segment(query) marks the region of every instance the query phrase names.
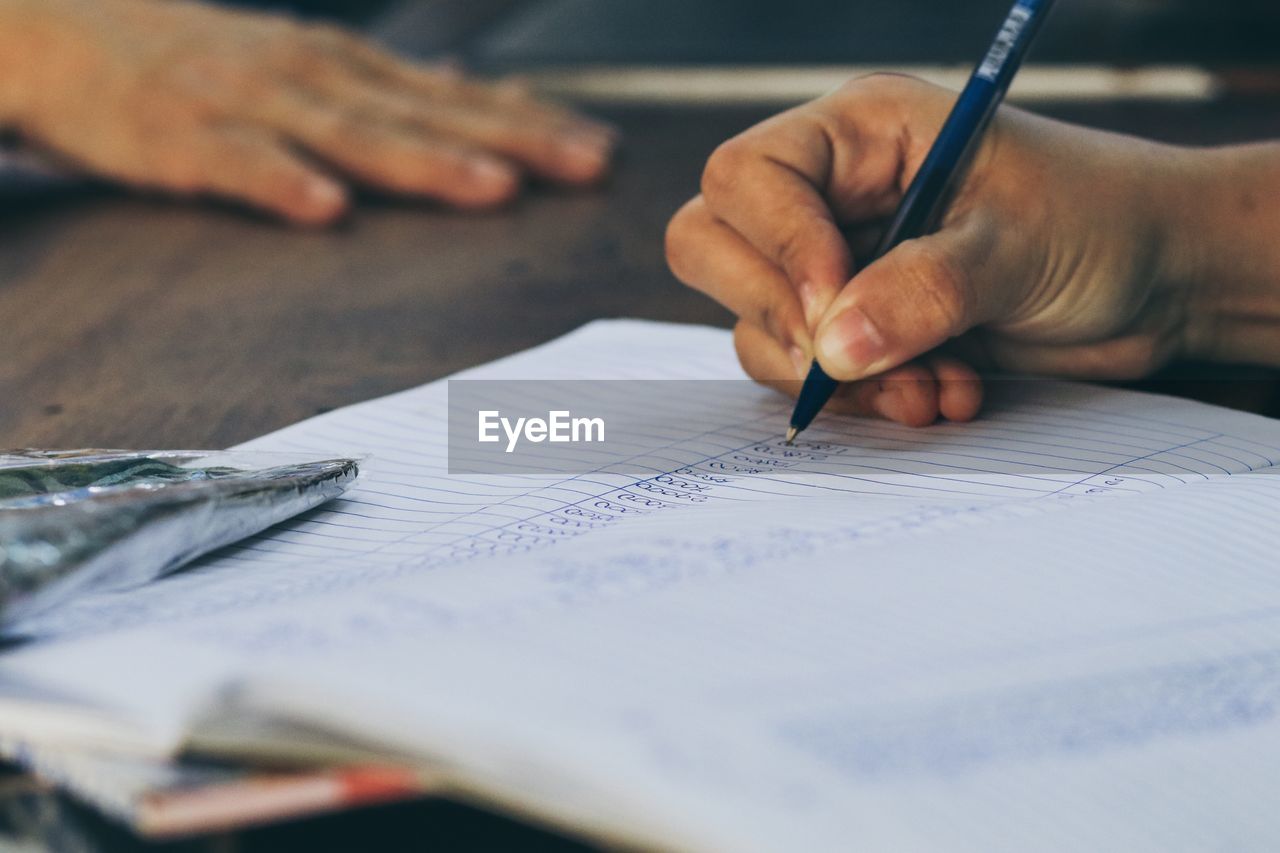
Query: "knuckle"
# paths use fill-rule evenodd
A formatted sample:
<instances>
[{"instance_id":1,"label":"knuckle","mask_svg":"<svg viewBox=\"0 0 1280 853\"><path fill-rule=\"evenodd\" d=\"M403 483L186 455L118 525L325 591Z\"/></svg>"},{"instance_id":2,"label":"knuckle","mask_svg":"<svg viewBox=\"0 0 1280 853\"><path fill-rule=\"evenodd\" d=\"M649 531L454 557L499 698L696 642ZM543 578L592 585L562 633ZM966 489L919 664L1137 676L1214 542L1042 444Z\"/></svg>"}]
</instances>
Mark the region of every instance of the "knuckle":
<instances>
[{"instance_id":1,"label":"knuckle","mask_svg":"<svg viewBox=\"0 0 1280 853\"><path fill-rule=\"evenodd\" d=\"M286 162L264 160L256 165L256 182L261 188L263 195L282 203L305 202L309 187L309 176L299 169L293 168Z\"/></svg>"},{"instance_id":2,"label":"knuckle","mask_svg":"<svg viewBox=\"0 0 1280 853\"><path fill-rule=\"evenodd\" d=\"M332 144L342 149L361 149L367 146L368 139L363 123L355 116L345 110L330 109L320 112L314 119L318 134Z\"/></svg>"},{"instance_id":3,"label":"knuckle","mask_svg":"<svg viewBox=\"0 0 1280 853\"><path fill-rule=\"evenodd\" d=\"M782 268L788 275L797 268L804 259L805 254L806 234L794 226L778 236L775 246L775 256Z\"/></svg>"},{"instance_id":4,"label":"knuckle","mask_svg":"<svg viewBox=\"0 0 1280 853\"><path fill-rule=\"evenodd\" d=\"M392 158L375 167L380 179L388 186L404 192L429 194L460 201L470 200L481 190L464 158L452 151L430 150L406 150L403 156ZM493 190L497 197L507 198L516 191L516 185L512 184L500 193Z\"/></svg>"},{"instance_id":5,"label":"knuckle","mask_svg":"<svg viewBox=\"0 0 1280 853\"><path fill-rule=\"evenodd\" d=\"M782 307L772 302L761 302L755 306L754 317L750 318L754 324L771 337L780 342L784 342L788 339L785 331L787 327L784 317L786 313Z\"/></svg>"},{"instance_id":6,"label":"knuckle","mask_svg":"<svg viewBox=\"0 0 1280 853\"><path fill-rule=\"evenodd\" d=\"M664 236L664 246L665 256L669 267L676 276L687 283L687 269L688 251L692 234L697 229L695 224L701 202L699 198L695 198L681 207L673 216L667 225Z\"/></svg>"},{"instance_id":7,"label":"knuckle","mask_svg":"<svg viewBox=\"0 0 1280 853\"><path fill-rule=\"evenodd\" d=\"M205 183L205 170L188 161L184 158L171 156L159 158L156 162L156 173L163 185L173 192L181 194L193 194L202 189ZM209 168L218 168L213 163Z\"/></svg>"},{"instance_id":8,"label":"knuckle","mask_svg":"<svg viewBox=\"0 0 1280 853\"><path fill-rule=\"evenodd\" d=\"M713 203L732 192L742 173L752 158L749 142L744 141L742 137L736 137L719 145L710 156L702 174L701 189L703 196Z\"/></svg>"},{"instance_id":9,"label":"knuckle","mask_svg":"<svg viewBox=\"0 0 1280 853\"><path fill-rule=\"evenodd\" d=\"M1181 358L1192 359L1224 352L1223 342L1225 337L1223 319L1215 312L1187 312L1180 325L1180 331L1177 337L1177 349Z\"/></svg>"},{"instance_id":10,"label":"knuckle","mask_svg":"<svg viewBox=\"0 0 1280 853\"><path fill-rule=\"evenodd\" d=\"M135 85L120 93L118 105L119 121L125 126L133 126L146 136L149 142L182 134L189 128L204 121L211 113L212 101L208 86L194 85L184 77L175 74L157 78L145 78Z\"/></svg>"},{"instance_id":11,"label":"knuckle","mask_svg":"<svg viewBox=\"0 0 1280 853\"><path fill-rule=\"evenodd\" d=\"M974 315L975 297L971 279L966 270L951 256L926 243L915 242L903 267L908 280L910 292L914 293L923 313L937 322L950 334L956 334L965 329L969 318Z\"/></svg>"},{"instance_id":12,"label":"knuckle","mask_svg":"<svg viewBox=\"0 0 1280 853\"><path fill-rule=\"evenodd\" d=\"M223 168L224 164L207 152L202 156L191 156L192 147L185 139L164 139L149 147L148 158L148 170L156 182L172 192L185 195L196 193L205 188L211 175Z\"/></svg>"},{"instance_id":13,"label":"knuckle","mask_svg":"<svg viewBox=\"0 0 1280 853\"><path fill-rule=\"evenodd\" d=\"M884 71L877 71L848 80L841 88L841 92L878 100L901 100L914 95L928 87L928 84L916 77L898 72Z\"/></svg>"},{"instance_id":14,"label":"knuckle","mask_svg":"<svg viewBox=\"0 0 1280 853\"><path fill-rule=\"evenodd\" d=\"M336 46L345 44L347 40L345 32L333 25L325 23L310 23L303 26L303 31L308 39L316 44L326 46Z\"/></svg>"},{"instance_id":15,"label":"knuckle","mask_svg":"<svg viewBox=\"0 0 1280 853\"><path fill-rule=\"evenodd\" d=\"M530 162L542 164L559 164L563 159L560 135L557 129L549 127L528 126L502 116L486 115L482 113L471 119L478 125L486 125L491 128L489 136L495 148L514 151Z\"/></svg>"},{"instance_id":16,"label":"knuckle","mask_svg":"<svg viewBox=\"0 0 1280 853\"><path fill-rule=\"evenodd\" d=\"M1122 346L1116 348L1113 359L1100 367L1108 373L1111 378L1123 380L1137 380L1147 375L1163 361L1161 345L1154 336L1138 335L1124 342Z\"/></svg>"},{"instance_id":17,"label":"knuckle","mask_svg":"<svg viewBox=\"0 0 1280 853\"><path fill-rule=\"evenodd\" d=\"M414 151L412 156L405 156L403 164L403 176L406 181L416 185L438 184L452 188L465 188L471 185L474 179L465 156L460 152L450 149L439 149L431 148Z\"/></svg>"},{"instance_id":18,"label":"knuckle","mask_svg":"<svg viewBox=\"0 0 1280 853\"><path fill-rule=\"evenodd\" d=\"M216 55L193 54L176 60L166 69L164 79L154 86L153 91L167 91L190 107L198 109L220 106L227 107L242 99L245 94L261 83L255 79L251 69L245 65Z\"/></svg>"},{"instance_id":19,"label":"knuckle","mask_svg":"<svg viewBox=\"0 0 1280 853\"><path fill-rule=\"evenodd\" d=\"M304 78L315 75L330 67L334 61L332 48L324 38L318 38L305 30L301 32L292 28L278 34L271 49L276 61L285 71Z\"/></svg>"},{"instance_id":20,"label":"knuckle","mask_svg":"<svg viewBox=\"0 0 1280 853\"><path fill-rule=\"evenodd\" d=\"M314 55L350 54L360 50L363 43L361 39L340 27L324 23L305 24L301 37L298 41L307 45Z\"/></svg>"},{"instance_id":21,"label":"knuckle","mask_svg":"<svg viewBox=\"0 0 1280 853\"><path fill-rule=\"evenodd\" d=\"M757 305L757 324L781 345L789 347L803 340L805 335L805 324L803 315L798 302L781 294L762 301Z\"/></svg>"},{"instance_id":22,"label":"knuckle","mask_svg":"<svg viewBox=\"0 0 1280 853\"><path fill-rule=\"evenodd\" d=\"M771 386L778 379L768 367L768 346L764 332L749 321L742 320L735 324L733 335L734 348L738 359L745 372L756 381Z\"/></svg>"},{"instance_id":23,"label":"knuckle","mask_svg":"<svg viewBox=\"0 0 1280 853\"><path fill-rule=\"evenodd\" d=\"M760 378L753 372L756 361L754 357L755 331L748 322L740 320L735 325L733 331L733 341L736 354L740 363L746 372L754 378Z\"/></svg>"}]
</instances>

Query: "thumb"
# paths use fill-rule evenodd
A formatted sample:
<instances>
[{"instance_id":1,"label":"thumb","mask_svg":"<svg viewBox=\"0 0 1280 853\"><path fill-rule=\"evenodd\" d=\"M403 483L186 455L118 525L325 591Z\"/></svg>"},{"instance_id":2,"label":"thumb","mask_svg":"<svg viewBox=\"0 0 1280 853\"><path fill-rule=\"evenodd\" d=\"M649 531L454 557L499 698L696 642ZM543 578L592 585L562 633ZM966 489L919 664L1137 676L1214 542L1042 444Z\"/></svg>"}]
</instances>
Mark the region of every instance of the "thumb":
<instances>
[{"instance_id":1,"label":"thumb","mask_svg":"<svg viewBox=\"0 0 1280 853\"><path fill-rule=\"evenodd\" d=\"M1003 277L991 274L992 239L981 225L969 224L904 242L859 272L844 288L821 319L814 341L816 358L830 376L846 382L882 373L933 349L978 324L999 316L1006 298L994 288Z\"/></svg>"}]
</instances>

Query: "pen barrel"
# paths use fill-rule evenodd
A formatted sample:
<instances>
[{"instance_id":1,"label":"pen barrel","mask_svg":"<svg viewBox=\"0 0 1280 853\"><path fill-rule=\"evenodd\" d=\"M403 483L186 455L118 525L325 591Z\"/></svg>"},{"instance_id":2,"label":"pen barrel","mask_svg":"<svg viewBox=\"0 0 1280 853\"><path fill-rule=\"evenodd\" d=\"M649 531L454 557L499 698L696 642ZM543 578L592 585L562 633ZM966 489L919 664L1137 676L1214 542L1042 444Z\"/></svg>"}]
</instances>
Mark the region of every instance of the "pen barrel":
<instances>
[{"instance_id":1,"label":"pen barrel","mask_svg":"<svg viewBox=\"0 0 1280 853\"><path fill-rule=\"evenodd\" d=\"M792 415L790 425L798 430L806 429L833 394L839 383L827 375L815 359L811 365Z\"/></svg>"},{"instance_id":2,"label":"pen barrel","mask_svg":"<svg viewBox=\"0 0 1280 853\"><path fill-rule=\"evenodd\" d=\"M1017 0L1006 17L986 54L972 74L943 125L936 140L906 191L889 226L868 262L873 262L904 241L922 236L933 229L956 176L964 171L964 166L1008 88L1036 34L1055 0ZM839 385L814 361L801 389L791 421L791 427L798 431L807 428Z\"/></svg>"},{"instance_id":3,"label":"pen barrel","mask_svg":"<svg viewBox=\"0 0 1280 853\"><path fill-rule=\"evenodd\" d=\"M1010 10L982 61L974 70L943 125L935 142L908 188L892 220L871 258L877 259L905 240L920 237L932 230L943 207L951 185L960 173L973 147L977 145L1016 73L1038 30L1053 4L1053 0L1018 0Z\"/></svg>"}]
</instances>

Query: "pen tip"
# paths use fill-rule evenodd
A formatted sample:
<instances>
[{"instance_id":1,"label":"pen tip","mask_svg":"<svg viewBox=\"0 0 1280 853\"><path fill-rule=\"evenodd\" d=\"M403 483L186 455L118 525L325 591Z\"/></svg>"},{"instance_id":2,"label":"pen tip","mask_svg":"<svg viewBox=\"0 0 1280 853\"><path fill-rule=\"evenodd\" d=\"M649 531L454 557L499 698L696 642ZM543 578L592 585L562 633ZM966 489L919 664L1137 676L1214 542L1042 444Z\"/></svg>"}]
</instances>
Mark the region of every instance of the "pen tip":
<instances>
[{"instance_id":1,"label":"pen tip","mask_svg":"<svg viewBox=\"0 0 1280 853\"><path fill-rule=\"evenodd\" d=\"M792 445L799 431L796 427L793 426L788 428L785 438L785 444L789 446Z\"/></svg>"}]
</instances>

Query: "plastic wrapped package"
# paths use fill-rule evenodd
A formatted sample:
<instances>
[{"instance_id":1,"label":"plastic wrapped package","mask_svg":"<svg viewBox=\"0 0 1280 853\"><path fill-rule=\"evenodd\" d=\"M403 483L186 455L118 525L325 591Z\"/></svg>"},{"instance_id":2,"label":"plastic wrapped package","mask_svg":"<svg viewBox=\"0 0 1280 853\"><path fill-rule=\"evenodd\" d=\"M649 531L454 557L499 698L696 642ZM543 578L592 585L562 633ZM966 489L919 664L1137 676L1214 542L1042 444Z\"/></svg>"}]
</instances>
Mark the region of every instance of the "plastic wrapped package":
<instances>
[{"instance_id":1,"label":"plastic wrapped package","mask_svg":"<svg viewBox=\"0 0 1280 853\"><path fill-rule=\"evenodd\" d=\"M153 580L209 552L258 532L340 495L358 476L357 460L254 452L85 450L57 452L23 450L0 454L0 623L37 612L82 591L125 588Z\"/></svg>"}]
</instances>

